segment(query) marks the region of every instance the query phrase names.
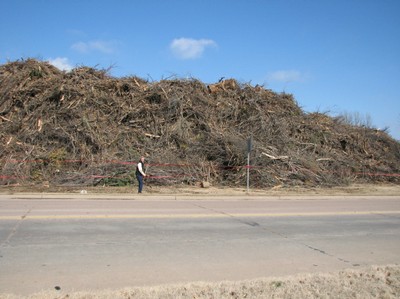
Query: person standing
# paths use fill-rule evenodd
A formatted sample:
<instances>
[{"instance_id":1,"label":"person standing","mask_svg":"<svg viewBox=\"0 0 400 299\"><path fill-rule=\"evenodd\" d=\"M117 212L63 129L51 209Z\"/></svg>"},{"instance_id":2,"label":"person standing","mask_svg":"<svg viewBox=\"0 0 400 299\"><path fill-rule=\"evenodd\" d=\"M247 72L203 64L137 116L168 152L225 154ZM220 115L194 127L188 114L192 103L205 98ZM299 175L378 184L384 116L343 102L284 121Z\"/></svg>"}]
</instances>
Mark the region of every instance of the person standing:
<instances>
[{"instance_id":1,"label":"person standing","mask_svg":"<svg viewBox=\"0 0 400 299\"><path fill-rule=\"evenodd\" d=\"M144 156L142 156L139 161L136 168L136 177L138 181L139 186L138 187L138 193L142 193L143 185L143 179L146 175L145 171L144 162L145 159Z\"/></svg>"}]
</instances>

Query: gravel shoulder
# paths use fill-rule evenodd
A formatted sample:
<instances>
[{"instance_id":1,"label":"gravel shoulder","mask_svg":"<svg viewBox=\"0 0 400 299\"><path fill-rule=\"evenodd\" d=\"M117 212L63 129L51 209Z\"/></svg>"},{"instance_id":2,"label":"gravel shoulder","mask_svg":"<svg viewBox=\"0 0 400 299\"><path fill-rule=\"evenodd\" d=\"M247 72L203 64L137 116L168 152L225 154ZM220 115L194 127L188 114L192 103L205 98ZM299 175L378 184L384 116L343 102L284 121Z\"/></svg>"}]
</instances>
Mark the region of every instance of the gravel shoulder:
<instances>
[{"instance_id":1,"label":"gravel shoulder","mask_svg":"<svg viewBox=\"0 0 400 299\"><path fill-rule=\"evenodd\" d=\"M255 197L308 196L400 196L400 184L354 184L349 186L323 187L315 187L311 188L303 187L286 187L280 186L268 189L250 189L248 193L246 188L235 188L213 187L203 188L199 186L172 186L170 187L145 185L144 193L140 195L143 199L150 196L178 196L183 198L185 195L200 197L231 196L238 197L246 196L250 198ZM137 195L136 191L137 187L133 186L117 187L97 186L99 187L71 187L27 186L0 186L0 195L21 194L80 194L103 195Z\"/></svg>"}]
</instances>

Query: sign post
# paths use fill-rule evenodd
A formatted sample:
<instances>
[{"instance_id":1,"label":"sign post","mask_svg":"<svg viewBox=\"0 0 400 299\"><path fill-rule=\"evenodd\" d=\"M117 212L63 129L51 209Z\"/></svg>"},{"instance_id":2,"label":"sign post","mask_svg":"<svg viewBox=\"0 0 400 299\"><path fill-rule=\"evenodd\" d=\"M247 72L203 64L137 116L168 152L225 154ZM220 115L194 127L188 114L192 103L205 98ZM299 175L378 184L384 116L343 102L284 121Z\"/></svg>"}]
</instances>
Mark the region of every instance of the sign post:
<instances>
[{"instance_id":1,"label":"sign post","mask_svg":"<svg viewBox=\"0 0 400 299\"><path fill-rule=\"evenodd\" d=\"M247 193L249 193L250 174L250 153L252 149L252 145L253 141L252 135L247 141Z\"/></svg>"}]
</instances>

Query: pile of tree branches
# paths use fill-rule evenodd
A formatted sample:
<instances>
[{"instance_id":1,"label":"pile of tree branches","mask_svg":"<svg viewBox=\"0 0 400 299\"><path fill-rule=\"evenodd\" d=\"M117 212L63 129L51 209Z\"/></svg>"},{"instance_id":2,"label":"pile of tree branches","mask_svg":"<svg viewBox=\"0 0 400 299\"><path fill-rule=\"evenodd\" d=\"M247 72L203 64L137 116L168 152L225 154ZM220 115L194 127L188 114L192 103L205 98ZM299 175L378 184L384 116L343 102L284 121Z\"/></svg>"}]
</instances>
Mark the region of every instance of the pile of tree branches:
<instances>
[{"instance_id":1,"label":"pile of tree branches","mask_svg":"<svg viewBox=\"0 0 400 299\"><path fill-rule=\"evenodd\" d=\"M195 184L204 180L216 185L241 186L246 184L247 140L252 137L251 167L252 185L262 188L280 185L334 186L354 182L386 181L399 182L400 170L400 144L384 132L370 128L345 124L338 119L319 113L305 113L297 104L292 95L274 92L263 87L240 83L231 79L208 85L194 79L174 79L152 82L136 77L113 78L106 71L85 67L76 68L69 72L63 72L45 62L30 59L0 65L0 184L26 184L47 182L54 185L70 185L127 184L132 181L135 162L144 154L150 164L150 182L154 184Z\"/></svg>"}]
</instances>

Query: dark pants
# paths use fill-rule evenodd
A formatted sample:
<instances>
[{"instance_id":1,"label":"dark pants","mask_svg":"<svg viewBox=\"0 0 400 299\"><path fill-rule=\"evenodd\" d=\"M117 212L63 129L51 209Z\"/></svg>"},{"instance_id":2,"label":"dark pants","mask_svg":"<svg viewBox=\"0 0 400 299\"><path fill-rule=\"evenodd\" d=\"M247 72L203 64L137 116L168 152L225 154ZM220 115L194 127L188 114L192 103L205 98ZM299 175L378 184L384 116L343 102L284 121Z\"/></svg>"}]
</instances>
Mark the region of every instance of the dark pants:
<instances>
[{"instance_id":1,"label":"dark pants","mask_svg":"<svg viewBox=\"0 0 400 299\"><path fill-rule=\"evenodd\" d=\"M136 174L136 177L138 181L139 186L138 187L138 193L142 193L143 185L143 175L139 174Z\"/></svg>"}]
</instances>

